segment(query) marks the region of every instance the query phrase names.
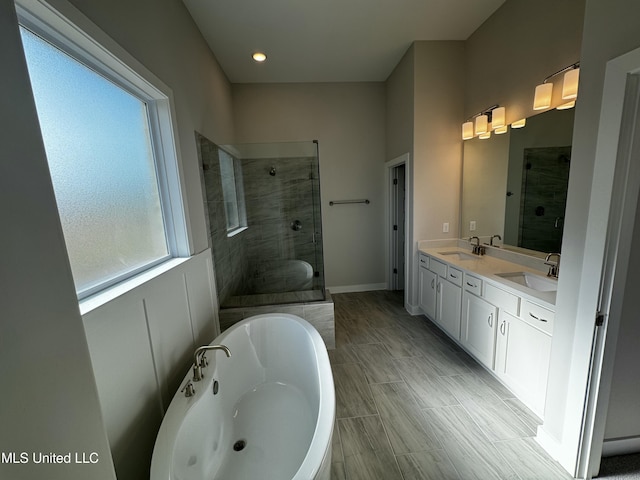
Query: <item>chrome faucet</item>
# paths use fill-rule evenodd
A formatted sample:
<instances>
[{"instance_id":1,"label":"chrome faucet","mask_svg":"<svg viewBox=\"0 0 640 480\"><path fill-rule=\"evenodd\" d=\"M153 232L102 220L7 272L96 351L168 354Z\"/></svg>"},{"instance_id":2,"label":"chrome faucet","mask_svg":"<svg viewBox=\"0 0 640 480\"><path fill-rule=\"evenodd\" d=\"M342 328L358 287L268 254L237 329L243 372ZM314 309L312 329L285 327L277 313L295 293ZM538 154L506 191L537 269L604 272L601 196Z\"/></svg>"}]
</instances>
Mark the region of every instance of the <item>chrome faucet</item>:
<instances>
[{"instance_id":1,"label":"chrome faucet","mask_svg":"<svg viewBox=\"0 0 640 480\"><path fill-rule=\"evenodd\" d=\"M223 350L228 358L231 356L231 352L227 346L223 345L207 345L205 346L201 346L196 349L194 353L193 380L196 382L202 380L202 369L208 365L208 362L205 355L206 351L213 350Z\"/></svg>"},{"instance_id":2,"label":"chrome faucet","mask_svg":"<svg viewBox=\"0 0 640 480\"><path fill-rule=\"evenodd\" d=\"M494 246L493 242L494 238L496 238L501 241L502 239L500 235L496 234L492 236L490 240L490 246Z\"/></svg>"},{"instance_id":3,"label":"chrome faucet","mask_svg":"<svg viewBox=\"0 0 640 480\"><path fill-rule=\"evenodd\" d=\"M545 259L545 265L549 265L549 270L547 274L548 277L558 278L560 262L560 257L561 257L560 253L549 253ZM556 262L550 261L550 258L554 256L558 258Z\"/></svg>"},{"instance_id":4,"label":"chrome faucet","mask_svg":"<svg viewBox=\"0 0 640 480\"><path fill-rule=\"evenodd\" d=\"M479 237L475 236L471 237L470 237L469 241L473 248L472 249L472 253L478 255L483 255L485 252L485 247L481 246ZM476 241L475 245L473 242L474 238Z\"/></svg>"}]
</instances>

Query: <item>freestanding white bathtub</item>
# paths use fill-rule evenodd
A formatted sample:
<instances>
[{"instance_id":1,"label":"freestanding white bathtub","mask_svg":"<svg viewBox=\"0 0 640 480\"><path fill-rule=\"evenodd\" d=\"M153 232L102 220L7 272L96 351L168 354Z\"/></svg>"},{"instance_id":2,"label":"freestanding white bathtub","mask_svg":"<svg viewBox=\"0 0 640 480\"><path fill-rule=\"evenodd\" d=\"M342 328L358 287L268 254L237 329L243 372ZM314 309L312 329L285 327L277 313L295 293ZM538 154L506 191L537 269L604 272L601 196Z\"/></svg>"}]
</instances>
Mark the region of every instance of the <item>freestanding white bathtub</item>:
<instances>
[{"instance_id":1,"label":"freestanding white bathtub","mask_svg":"<svg viewBox=\"0 0 640 480\"><path fill-rule=\"evenodd\" d=\"M206 352L210 365L203 369L203 380L193 383L190 370L180 388L192 381L196 393L190 397L179 391L175 395L161 425L154 449L151 468L151 480L312 480L330 480L331 441L335 417L335 395L332 375L326 348L319 334L308 322L294 315L282 314L266 314L248 318L234 325L211 343L225 345L231 350L231 358L218 350Z\"/></svg>"}]
</instances>

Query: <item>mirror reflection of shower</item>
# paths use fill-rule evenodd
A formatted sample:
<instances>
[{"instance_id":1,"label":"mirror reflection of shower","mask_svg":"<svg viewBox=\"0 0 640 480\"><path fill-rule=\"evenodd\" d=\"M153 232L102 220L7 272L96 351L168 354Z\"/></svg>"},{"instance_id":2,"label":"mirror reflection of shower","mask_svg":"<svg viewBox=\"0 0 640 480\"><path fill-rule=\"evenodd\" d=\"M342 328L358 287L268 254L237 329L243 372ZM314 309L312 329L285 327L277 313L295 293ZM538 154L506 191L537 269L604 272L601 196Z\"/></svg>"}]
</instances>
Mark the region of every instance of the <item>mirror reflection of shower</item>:
<instances>
[{"instance_id":1,"label":"mirror reflection of shower","mask_svg":"<svg viewBox=\"0 0 640 480\"><path fill-rule=\"evenodd\" d=\"M203 167L211 246L214 259L219 302L222 308L320 301L325 300L325 294L320 203L319 163L317 142L226 145L218 146L198 134L198 141ZM229 212L234 210L234 201L239 211L238 216L247 223L234 231L228 231L226 218ZM235 174L221 173L221 159L232 158L233 168L226 167ZM230 182L235 182L236 196L242 195L242 200L225 193L232 190Z\"/></svg>"}]
</instances>

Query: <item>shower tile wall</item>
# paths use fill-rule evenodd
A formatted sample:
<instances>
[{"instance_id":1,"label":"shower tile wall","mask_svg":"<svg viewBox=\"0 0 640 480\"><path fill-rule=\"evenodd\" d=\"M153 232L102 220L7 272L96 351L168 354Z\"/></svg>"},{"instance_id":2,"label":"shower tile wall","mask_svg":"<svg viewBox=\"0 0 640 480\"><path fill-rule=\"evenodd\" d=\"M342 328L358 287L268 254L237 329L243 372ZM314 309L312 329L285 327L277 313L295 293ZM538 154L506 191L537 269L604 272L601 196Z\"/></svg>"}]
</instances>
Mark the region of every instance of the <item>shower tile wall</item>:
<instances>
[{"instance_id":1,"label":"shower tile wall","mask_svg":"<svg viewBox=\"0 0 640 480\"><path fill-rule=\"evenodd\" d=\"M222 189L218 149L216 145L201 135L196 134L196 143L198 147L202 166L204 189L206 193L205 210L209 236L209 245L212 249L216 275L216 284L219 301L222 306L231 296L245 293L247 282L246 273L248 269L246 237L243 233L232 237L227 237L224 203Z\"/></svg>"},{"instance_id":2,"label":"shower tile wall","mask_svg":"<svg viewBox=\"0 0 640 480\"><path fill-rule=\"evenodd\" d=\"M534 250L546 252L560 252L564 223L564 217L566 205L571 153L571 146L560 147L524 148L524 158L518 246Z\"/></svg>"},{"instance_id":3,"label":"shower tile wall","mask_svg":"<svg viewBox=\"0 0 640 480\"><path fill-rule=\"evenodd\" d=\"M271 158L269 159L243 159L242 164L246 201L248 230L246 237L246 253L248 264L250 281L254 284L264 281L269 262L279 259L299 259L307 262L322 275L322 262L317 262L314 242L314 215L313 188L319 189L319 180L312 174L313 158ZM286 291L286 276L278 279L270 279L276 291ZM296 232L290 225L296 220L301 221L302 228ZM270 174L275 167L275 175Z\"/></svg>"}]
</instances>

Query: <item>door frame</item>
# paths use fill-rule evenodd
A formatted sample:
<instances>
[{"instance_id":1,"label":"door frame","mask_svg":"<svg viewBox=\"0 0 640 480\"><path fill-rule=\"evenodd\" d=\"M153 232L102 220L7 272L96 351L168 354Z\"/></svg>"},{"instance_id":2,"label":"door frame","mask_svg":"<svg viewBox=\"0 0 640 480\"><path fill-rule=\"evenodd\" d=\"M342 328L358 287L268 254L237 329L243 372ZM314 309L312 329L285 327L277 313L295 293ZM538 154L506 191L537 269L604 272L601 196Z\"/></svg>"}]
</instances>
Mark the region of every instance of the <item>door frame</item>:
<instances>
[{"instance_id":1,"label":"door frame","mask_svg":"<svg viewBox=\"0 0 640 480\"><path fill-rule=\"evenodd\" d=\"M590 205L609 210L604 250L598 242L587 242L584 258L602 258L598 312L604 323L594 328L586 394L579 440L575 475L579 478L590 478L598 473L603 449L605 430L625 288L627 272L640 189L640 165L631 158L640 155L640 138L634 133L640 126L640 48L607 62L598 134ZM587 231L587 238L603 226L591 221Z\"/></svg>"},{"instance_id":2,"label":"door frame","mask_svg":"<svg viewBox=\"0 0 640 480\"><path fill-rule=\"evenodd\" d=\"M385 229L386 233L385 238L385 273L387 289L392 289L393 263L393 257L391 251L393 244L393 209L395 204L392 192L393 186L393 169L401 164L405 164L405 208L404 212L405 230L404 234L405 244L404 252L405 256L404 281L404 303L406 308L408 306L409 282L410 274L413 270L410 261L409 238L412 238L412 223L410 222L412 178L412 174L410 154L406 153L386 162L385 163L385 179L386 183L385 192L386 199L385 204Z\"/></svg>"}]
</instances>

